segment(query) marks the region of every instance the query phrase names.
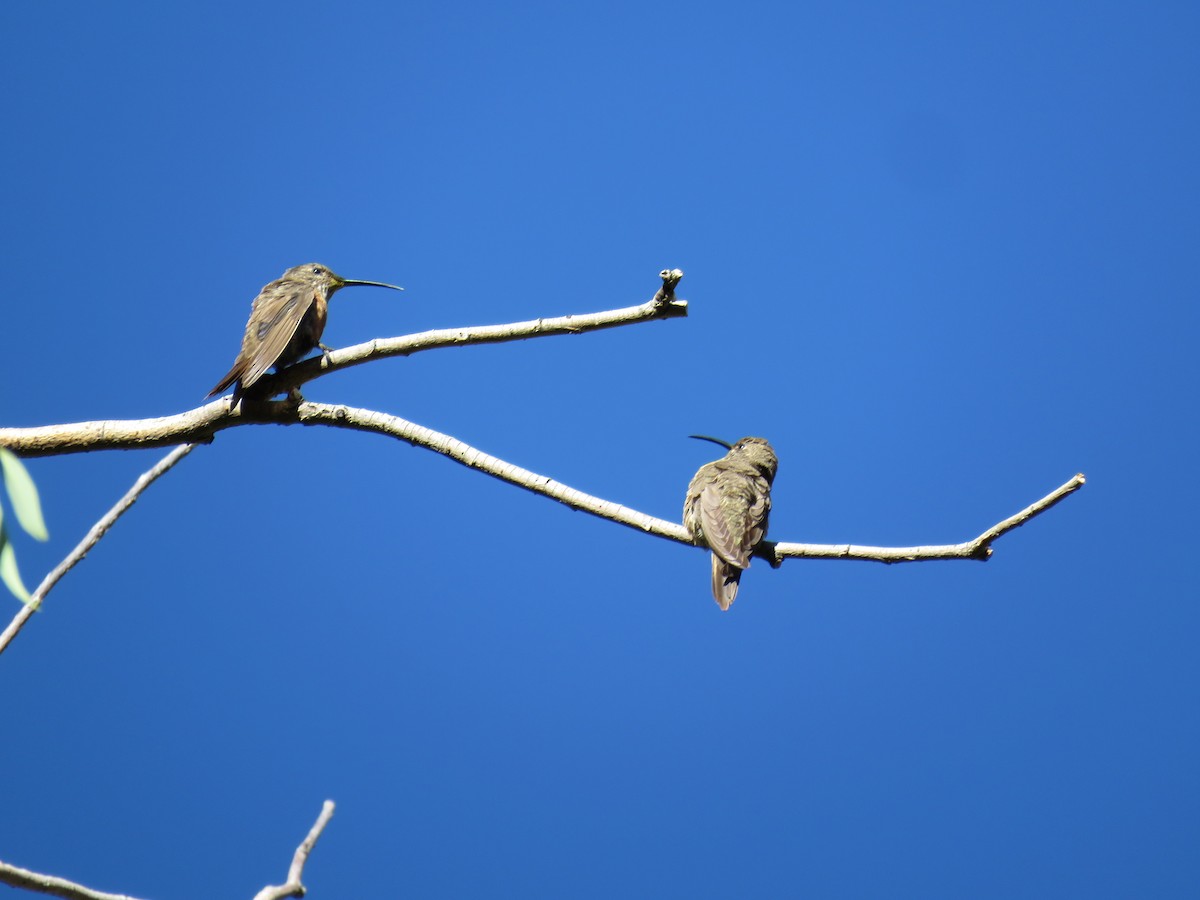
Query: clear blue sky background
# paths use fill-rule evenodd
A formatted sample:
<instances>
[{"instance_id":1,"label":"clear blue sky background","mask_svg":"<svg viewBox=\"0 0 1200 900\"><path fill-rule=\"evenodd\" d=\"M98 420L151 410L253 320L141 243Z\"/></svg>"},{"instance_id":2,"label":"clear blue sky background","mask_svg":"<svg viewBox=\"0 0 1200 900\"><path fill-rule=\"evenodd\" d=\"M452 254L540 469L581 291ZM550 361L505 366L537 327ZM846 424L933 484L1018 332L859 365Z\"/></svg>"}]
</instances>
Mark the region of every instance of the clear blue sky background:
<instances>
[{"instance_id":1,"label":"clear blue sky background","mask_svg":"<svg viewBox=\"0 0 1200 900\"><path fill-rule=\"evenodd\" d=\"M338 346L430 328L602 310L647 300L663 267L683 267L691 317L588 335L389 359L311 384L310 399L376 408L446 432L515 463L656 516L678 518L687 479L717 448L685 439L690 432L769 436L781 457L771 534L779 540L903 544L963 541L1083 471L1084 491L999 543L988 564L755 563L728 615L710 600L706 556L572 511L405 445L353 432L251 427L223 433L157 485L61 587L2 659L0 859L154 900L248 896L283 877L292 852L328 796L339 809L305 873L312 897L1184 897L1200 893L1200 605L1195 582L1200 13L1189 3L414 4L4 4L0 233L6 270L0 421L12 426L169 414L195 406L233 360L252 296L287 266L318 259L349 277L397 281L408 292L346 291L335 299L325 341ZM33 460L53 540L17 545L26 579L33 584L162 451Z\"/></svg>"}]
</instances>

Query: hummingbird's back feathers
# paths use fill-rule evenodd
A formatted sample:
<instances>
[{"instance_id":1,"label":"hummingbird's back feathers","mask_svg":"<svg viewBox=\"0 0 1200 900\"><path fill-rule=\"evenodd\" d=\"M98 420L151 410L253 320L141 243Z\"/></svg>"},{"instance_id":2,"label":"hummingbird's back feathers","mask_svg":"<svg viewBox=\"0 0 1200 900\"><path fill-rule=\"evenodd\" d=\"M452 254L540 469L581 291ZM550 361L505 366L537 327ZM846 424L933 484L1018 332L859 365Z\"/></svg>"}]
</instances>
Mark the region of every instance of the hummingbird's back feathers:
<instances>
[{"instance_id":1,"label":"hummingbird's back feathers","mask_svg":"<svg viewBox=\"0 0 1200 900\"><path fill-rule=\"evenodd\" d=\"M725 611L736 597L742 569L749 568L752 552L766 534L771 506L770 491L778 462L769 443L761 438L742 438L722 459L706 464L699 469L689 485L684 505L684 525L698 542L706 544L712 551L712 587L714 599Z\"/></svg>"}]
</instances>

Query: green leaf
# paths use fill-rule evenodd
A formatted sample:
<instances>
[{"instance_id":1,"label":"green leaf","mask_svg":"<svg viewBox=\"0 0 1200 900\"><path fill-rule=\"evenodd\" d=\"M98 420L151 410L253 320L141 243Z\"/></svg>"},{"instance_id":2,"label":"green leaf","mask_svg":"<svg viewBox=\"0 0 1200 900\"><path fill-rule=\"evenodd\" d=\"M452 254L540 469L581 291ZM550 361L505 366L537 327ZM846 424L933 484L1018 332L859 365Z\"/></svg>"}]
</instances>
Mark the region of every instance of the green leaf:
<instances>
[{"instance_id":1,"label":"green leaf","mask_svg":"<svg viewBox=\"0 0 1200 900\"><path fill-rule=\"evenodd\" d=\"M2 468L5 485L18 521L24 530L37 540L44 541L48 539L48 534L43 518L36 486L18 457L6 448L0 447L0 468Z\"/></svg>"},{"instance_id":2,"label":"green leaf","mask_svg":"<svg viewBox=\"0 0 1200 900\"><path fill-rule=\"evenodd\" d=\"M31 597L21 579L17 566L15 555L5 529L0 524L0 579L16 597L24 603L29 604Z\"/></svg>"}]
</instances>

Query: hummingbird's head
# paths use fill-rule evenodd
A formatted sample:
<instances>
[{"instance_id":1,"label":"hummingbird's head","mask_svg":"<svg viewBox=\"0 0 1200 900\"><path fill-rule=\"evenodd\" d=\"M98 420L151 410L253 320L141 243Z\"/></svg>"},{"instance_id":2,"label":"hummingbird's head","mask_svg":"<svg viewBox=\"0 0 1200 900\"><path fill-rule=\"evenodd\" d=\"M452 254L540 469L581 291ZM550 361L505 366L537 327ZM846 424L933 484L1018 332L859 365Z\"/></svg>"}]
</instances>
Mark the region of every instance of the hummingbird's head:
<instances>
[{"instance_id":1,"label":"hummingbird's head","mask_svg":"<svg viewBox=\"0 0 1200 900\"><path fill-rule=\"evenodd\" d=\"M730 455L738 455L760 472L769 483L773 482L777 469L778 461L772 447L766 439L758 437L744 437L731 447Z\"/></svg>"},{"instance_id":2,"label":"hummingbird's head","mask_svg":"<svg viewBox=\"0 0 1200 900\"><path fill-rule=\"evenodd\" d=\"M288 270L283 276L283 280L294 280L309 283L322 290L327 298L342 287L359 285L368 286L376 286L403 291L402 287L379 282L345 279L335 273L325 265L317 263L308 263Z\"/></svg>"},{"instance_id":3,"label":"hummingbird's head","mask_svg":"<svg viewBox=\"0 0 1200 900\"><path fill-rule=\"evenodd\" d=\"M756 437L744 437L735 444L731 444L721 439L705 435L688 435L692 438L712 442L728 449L727 457L736 457L758 470L771 483L776 473L778 463L774 452L767 439Z\"/></svg>"}]
</instances>

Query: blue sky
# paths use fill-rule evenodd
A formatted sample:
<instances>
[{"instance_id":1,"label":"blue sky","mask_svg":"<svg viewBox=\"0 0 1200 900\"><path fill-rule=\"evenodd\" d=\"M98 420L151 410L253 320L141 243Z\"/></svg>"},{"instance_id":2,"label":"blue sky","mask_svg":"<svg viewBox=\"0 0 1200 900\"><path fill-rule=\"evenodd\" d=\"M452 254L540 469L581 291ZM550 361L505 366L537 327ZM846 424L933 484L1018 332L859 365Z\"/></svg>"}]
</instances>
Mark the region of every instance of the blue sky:
<instances>
[{"instance_id":1,"label":"blue sky","mask_svg":"<svg viewBox=\"0 0 1200 900\"><path fill-rule=\"evenodd\" d=\"M247 896L282 875L325 798L339 809L305 872L311 896L530 897L1195 897L1200 830L1195 483L1200 16L1191 4L925 4L406 4L4 5L0 231L8 273L0 423L22 425L173 414L196 405L233 360L253 294L289 266L318 259L348 277L399 282L407 292L345 291L334 300L324 340L336 347L419 330L609 309L647 300L663 267L682 267L690 318L572 337L428 353L342 371L307 387L311 399L379 409L448 433L517 464L654 515L678 519L687 480L716 450L685 435L768 436L781 458L770 535L780 540L908 545L966 540L1082 471L1090 482L1077 496L999 542L988 564L755 563L727 615L710 600L705 555L571 511L419 450L365 434L265 427L228 430L158 483L57 591L0 661L4 708L0 859L147 899ZM162 451L35 459L52 541L17 545L26 580L34 584Z\"/></svg>"}]
</instances>

